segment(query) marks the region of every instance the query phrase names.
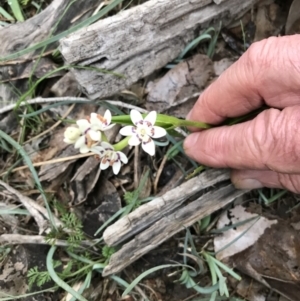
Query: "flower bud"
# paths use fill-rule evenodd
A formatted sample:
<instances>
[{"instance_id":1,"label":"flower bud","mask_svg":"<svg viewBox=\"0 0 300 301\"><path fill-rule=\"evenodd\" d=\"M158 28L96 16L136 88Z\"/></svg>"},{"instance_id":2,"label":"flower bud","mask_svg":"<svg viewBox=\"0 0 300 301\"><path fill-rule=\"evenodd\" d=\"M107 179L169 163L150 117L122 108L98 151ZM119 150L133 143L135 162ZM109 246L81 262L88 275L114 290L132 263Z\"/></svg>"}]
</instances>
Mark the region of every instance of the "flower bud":
<instances>
[{"instance_id":1,"label":"flower bud","mask_svg":"<svg viewBox=\"0 0 300 301\"><path fill-rule=\"evenodd\" d=\"M64 135L64 142L71 144L73 144L77 141L81 134L81 132L78 128L74 127L69 127L65 130Z\"/></svg>"}]
</instances>

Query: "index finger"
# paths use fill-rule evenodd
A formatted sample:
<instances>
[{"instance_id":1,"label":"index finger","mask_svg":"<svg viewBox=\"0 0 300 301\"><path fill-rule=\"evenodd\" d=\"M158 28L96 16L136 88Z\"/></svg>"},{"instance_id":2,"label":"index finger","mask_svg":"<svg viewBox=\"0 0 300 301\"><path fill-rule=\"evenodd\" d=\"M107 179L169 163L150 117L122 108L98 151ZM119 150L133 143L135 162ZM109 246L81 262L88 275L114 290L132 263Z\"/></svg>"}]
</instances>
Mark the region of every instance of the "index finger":
<instances>
[{"instance_id":1,"label":"index finger","mask_svg":"<svg viewBox=\"0 0 300 301\"><path fill-rule=\"evenodd\" d=\"M300 104L300 56L298 55L300 48L300 35L295 35L276 38L274 37L255 43L245 52L241 58L230 67L214 82L202 93L187 118L191 120L200 121L212 124L218 124L222 122L227 118L241 116L261 107L263 104L280 109L289 106Z\"/></svg>"}]
</instances>

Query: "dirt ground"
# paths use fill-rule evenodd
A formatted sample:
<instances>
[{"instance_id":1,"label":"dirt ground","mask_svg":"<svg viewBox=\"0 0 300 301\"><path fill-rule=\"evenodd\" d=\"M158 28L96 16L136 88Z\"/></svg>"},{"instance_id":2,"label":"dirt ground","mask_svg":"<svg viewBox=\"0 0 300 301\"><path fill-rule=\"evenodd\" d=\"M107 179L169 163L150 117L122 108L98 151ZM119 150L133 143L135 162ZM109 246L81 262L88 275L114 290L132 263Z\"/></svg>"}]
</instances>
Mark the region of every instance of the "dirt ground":
<instances>
[{"instance_id":1,"label":"dirt ground","mask_svg":"<svg viewBox=\"0 0 300 301\"><path fill-rule=\"evenodd\" d=\"M286 191L267 189L239 192L232 188L227 171L214 171L200 166L184 154L181 143L188 131L185 125L180 132L170 131L165 139L157 140L155 156L151 157L137 147L123 148L129 162L115 175L112 169L100 170L101 157L82 154L71 145L63 142L66 129L71 123L95 112L103 117L108 108L114 117L130 114L130 109L139 110L143 113L150 110L184 119L201 92L246 51L252 43L269 37L300 33L300 1L260 0L237 19L224 26L220 23L201 32L184 50L181 56L109 97L103 99L89 100L60 52L58 40L18 57L6 57L37 44L25 39L11 50L6 41L16 41L4 34L8 26L16 26L17 12L5 1L0 1L0 37L6 37L0 52L0 144L0 174L0 300L150 300L175 301L228 300L270 301L299 300L300 282L299 196ZM52 16L66 18L61 32L72 27L78 19L86 20L93 12L109 7L113 1L99 1L92 11L88 2L70 10L65 6L63 12L44 15L37 24L48 23ZM27 21L46 10L52 1L20 1L21 12ZM105 17L121 14L121 10L131 10L150 1L134 0L121 3L112 8ZM105 132L107 141L113 144L121 141L118 124ZM35 24L32 28L31 34L41 26ZM1 9L13 16L12 21ZM90 45L83 45L86 53Z\"/></svg>"}]
</instances>

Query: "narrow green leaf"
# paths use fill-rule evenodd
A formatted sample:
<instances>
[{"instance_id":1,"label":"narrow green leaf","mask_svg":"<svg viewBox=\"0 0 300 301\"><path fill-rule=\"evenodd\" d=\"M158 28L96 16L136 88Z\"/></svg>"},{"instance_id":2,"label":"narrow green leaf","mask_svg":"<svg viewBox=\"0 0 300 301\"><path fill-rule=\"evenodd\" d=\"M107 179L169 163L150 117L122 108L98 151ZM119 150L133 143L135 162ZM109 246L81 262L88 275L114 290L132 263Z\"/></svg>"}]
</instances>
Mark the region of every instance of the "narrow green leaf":
<instances>
[{"instance_id":1,"label":"narrow green leaf","mask_svg":"<svg viewBox=\"0 0 300 301\"><path fill-rule=\"evenodd\" d=\"M113 221L119 216L123 214L122 213L126 210L126 207L124 207L120 209L112 216L105 222L102 225L95 233L94 236L95 236L103 230Z\"/></svg>"},{"instance_id":2,"label":"narrow green leaf","mask_svg":"<svg viewBox=\"0 0 300 301\"><path fill-rule=\"evenodd\" d=\"M48 252L46 261L47 269L53 281L60 287L69 293L74 297L81 301L89 301L77 292L59 277L56 273L53 267L52 260L53 262L53 256L57 248L56 246L52 246Z\"/></svg>"},{"instance_id":3,"label":"narrow green leaf","mask_svg":"<svg viewBox=\"0 0 300 301\"><path fill-rule=\"evenodd\" d=\"M0 215L29 215L29 212L27 210L23 209L17 209L19 208L11 209L1 209L1 206L0 209Z\"/></svg>"},{"instance_id":4,"label":"narrow green leaf","mask_svg":"<svg viewBox=\"0 0 300 301\"><path fill-rule=\"evenodd\" d=\"M4 11L4 8L0 6L0 14L5 18L3 19L7 19L9 21L14 21L13 15L12 17L5 9Z\"/></svg>"},{"instance_id":5,"label":"narrow green leaf","mask_svg":"<svg viewBox=\"0 0 300 301\"><path fill-rule=\"evenodd\" d=\"M56 229L56 225L48 202L47 198L43 189L37 173L34 167L30 158L21 146L17 142L4 132L0 129L0 137L7 141L7 142L13 146L16 150L23 158L28 167L32 174L32 175L37 187L41 194L45 204L47 211L52 227Z\"/></svg>"},{"instance_id":6,"label":"narrow green leaf","mask_svg":"<svg viewBox=\"0 0 300 301\"><path fill-rule=\"evenodd\" d=\"M76 31L84 27L88 26L102 17L118 5L124 1L122 0L116 0L111 3L101 10L96 14L81 22L71 28L60 33L50 38L25 49L6 56L1 58L0 57L0 61L13 60L23 55L31 52L41 48L55 42Z\"/></svg>"},{"instance_id":7,"label":"narrow green leaf","mask_svg":"<svg viewBox=\"0 0 300 301\"><path fill-rule=\"evenodd\" d=\"M86 288L87 288L91 285L90 284L92 277L92 271L91 271L87 273L84 283L82 284L78 291L79 294L82 294ZM76 297L73 296L70 300L71 301L75 301L77 300Z\"/></svg>"},{"instance_id":8,"label":"narrow green leaf","mask_svg":"<svg viewBox=\"0 0 300 301\"><path fill-rule=\"evenodd\" d=\"M200 42L209 40L211 39L211 35L207 34L203 34L201 35L190 43L191 44L188 44L186 48L182 51L178 57L178 59L183 59L185 55L199 44Z\"/></svg>"},{"instance_id":9,"label":"narrow green leaf","mask_svg":"<svg viewBox=\"0 0 300 301\"><path fill-rule=\"evenodd\" d=\"M236 279L237 280L241 280L242 278L230 268L226 266L226 265L219 261L215 258L212 256L210 256L210 257L212 261L226 272Z\"/></svg>"},{"instance_id":10,"label":"narrow green leaf","mask_svg":"<svg viewBox=\"0 0 300 301\"><path fill-rule=\"evenodd\" d=\"M7 1L11 8L16 20L20 21L21 22L25 21L24 20L24 17L21 10L18 0L9 0Z\"/></svg>"},{"instance_id":11,"label":"narrow green leaf","mask_svg":"<svg viewBox=\"0 0 300 301\"><path fill-rule=\"evenodd\" d=\"M136 285L145 277L152 273L161 269L173 267L183 266L184 265L176 264L167 264L163 265L157 266L146 271L141 274L131 282L131 284L127 287L125 291L123 292L122 297L124 297L129 294Z\"/></svg>"}]
</instances>

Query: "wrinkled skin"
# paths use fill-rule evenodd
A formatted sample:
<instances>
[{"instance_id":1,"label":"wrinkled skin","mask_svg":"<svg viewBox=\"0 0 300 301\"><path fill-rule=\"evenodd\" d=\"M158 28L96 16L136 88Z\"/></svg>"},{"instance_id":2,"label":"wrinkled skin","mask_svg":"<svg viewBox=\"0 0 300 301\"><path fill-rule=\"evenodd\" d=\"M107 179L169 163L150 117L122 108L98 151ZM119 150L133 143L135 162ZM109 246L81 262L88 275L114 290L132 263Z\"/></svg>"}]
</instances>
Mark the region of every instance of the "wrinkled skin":
<instances>
[{"instance_id":1,"label":"wrinkled skin","mask_svg":"<svg viewBox=\"0 0 300 301\"><path fill-rule=\"evenodd\" d=\"M284 188L294 192L300 193L300 35L281 37L273 37L253 44L244 55L204 91L189 114L187 119L206 122L210 124L217 125L229 117L243 116L265 104L272 108L263 111L252 120L231 126L223 126L199 132L194 132L185 140L184 147L187 154L195 160L207 166L232 169L231 179L235 186L241 189L258 188L263 187Z\"/></svg>"}]
</instances>

